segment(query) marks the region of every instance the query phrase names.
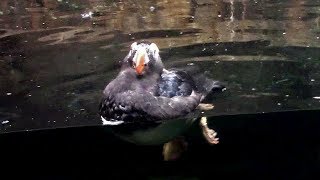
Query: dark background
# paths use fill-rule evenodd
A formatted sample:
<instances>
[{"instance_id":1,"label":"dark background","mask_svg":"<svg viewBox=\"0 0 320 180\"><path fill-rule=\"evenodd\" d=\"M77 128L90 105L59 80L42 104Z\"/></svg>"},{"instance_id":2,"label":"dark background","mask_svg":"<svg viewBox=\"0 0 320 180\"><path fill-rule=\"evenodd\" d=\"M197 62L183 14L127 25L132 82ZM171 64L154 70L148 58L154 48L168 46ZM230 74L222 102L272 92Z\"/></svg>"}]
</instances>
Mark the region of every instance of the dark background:
<instances>
[{"instance_id":1,"label":"dark background","mask_svg":"<svg viewBox=\"0 0 320 180\"><path fill-rule=\"evenodd\" d=\"M100 126L55 129L4 134L0 137L3 171L11 175L18 175L22 173L25 177L54 178L96 178L117 179L121 178L146 179L217 179L234 178L271 179L317 179L320 168L320 157L319 132L320 122L318 121L319 111L288 112L248 115L241 115L217 117L214 123L219 134L220 144L211 146L203 139L199 128L195 125L185 136L188 141L189 145L187 150L179 160L165 162L162 158L162 146L138 146L119 140ZM232 125L227 125L225 121L233 121Z\"/></svg>"}]
</instances>

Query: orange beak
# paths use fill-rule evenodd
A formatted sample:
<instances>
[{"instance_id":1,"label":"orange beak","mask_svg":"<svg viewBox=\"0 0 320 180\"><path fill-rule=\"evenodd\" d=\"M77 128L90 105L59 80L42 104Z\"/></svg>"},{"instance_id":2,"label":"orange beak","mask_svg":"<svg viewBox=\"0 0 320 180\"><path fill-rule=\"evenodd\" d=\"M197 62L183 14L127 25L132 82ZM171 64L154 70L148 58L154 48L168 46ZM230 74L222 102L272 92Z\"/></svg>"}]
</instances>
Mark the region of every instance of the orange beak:
<instances>
[{"instance_id":1,"label":"orange beak","mask_svg":"<svg viewBox=\"0 0 320 180\"><path fill-rule=\"evenodd\" d=\"M136 65L135 69L137 74L140 75L142 75L144 69L145 63L145 52L139 52L137 58Z\"/></svg>"}]
</instances>

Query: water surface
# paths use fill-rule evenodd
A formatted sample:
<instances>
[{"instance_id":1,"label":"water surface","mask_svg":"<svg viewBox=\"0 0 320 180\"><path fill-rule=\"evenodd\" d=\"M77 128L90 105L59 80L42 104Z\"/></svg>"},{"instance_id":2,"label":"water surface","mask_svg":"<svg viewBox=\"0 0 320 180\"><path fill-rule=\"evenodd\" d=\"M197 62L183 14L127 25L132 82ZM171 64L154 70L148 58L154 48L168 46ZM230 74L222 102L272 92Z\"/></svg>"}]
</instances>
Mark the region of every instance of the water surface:
<instances>
[{"instance_id":1,"label":"water surface","mask_svg":"<svg viewBox=\"0 0 320 180\"><path fill-rule=\"evenodd\" d=\"M97 111L102 90L118 73L118 62L124 58L132 42L143 39L155 42L159 47L162 58L167 68L174 67L195 65L210 73L212 77L227 84L227 91L206 100L215 105L215 109L207 113L208 116L215 117L220 115L275 112L293 110L320 109L320 103L320 0L265 0L261 1L249 0L207 0L149 1L57 0L23 1L3 0L0 3L0 132L64 127L97 125L101 124Z\"/></svg>"}]
</instances>

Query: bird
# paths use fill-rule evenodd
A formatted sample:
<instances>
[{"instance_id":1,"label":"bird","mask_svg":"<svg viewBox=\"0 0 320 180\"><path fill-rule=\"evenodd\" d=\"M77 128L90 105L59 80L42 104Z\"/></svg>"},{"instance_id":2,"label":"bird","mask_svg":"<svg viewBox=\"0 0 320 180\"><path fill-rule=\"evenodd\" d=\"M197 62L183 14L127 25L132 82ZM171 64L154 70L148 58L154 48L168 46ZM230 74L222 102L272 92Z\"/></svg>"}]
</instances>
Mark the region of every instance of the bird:
<instances>
[{"instance_id":1,"label":"bird","mask_svg":"<svg viewBox=\"0 0 320 180\"><path fill-rule=\"evenodd\" d=\"M177 137L188 129L198 117L201 109L201 103L206 96L215 90L222 90L226 88L221 82L207 78L204 73L196 73L191 70L178 68L166 69L160 55L159 47L153 42L142 40L131 43L129 52L120 63L120 69L118 75L110 82L106 86L103 91L99 107L99 113L103 125L108 127L119 137L132 143L146 145L153 145L164 144L169 142ZM218 144L217 132L207 127L207 119L203 118L200 122L205 137L210 144ZM205 104L203 109L212 109L213 105Z\"/></svg>"}]
</instances>

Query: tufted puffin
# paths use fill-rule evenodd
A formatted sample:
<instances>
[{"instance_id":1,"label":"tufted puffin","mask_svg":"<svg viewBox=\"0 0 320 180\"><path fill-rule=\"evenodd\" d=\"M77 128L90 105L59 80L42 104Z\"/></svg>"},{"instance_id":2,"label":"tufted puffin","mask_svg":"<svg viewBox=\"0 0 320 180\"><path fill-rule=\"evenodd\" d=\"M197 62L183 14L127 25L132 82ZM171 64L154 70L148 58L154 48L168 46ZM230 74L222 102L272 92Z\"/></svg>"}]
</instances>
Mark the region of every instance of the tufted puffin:
<instances>
[{"instance_id":1,"label":"tufted puffin","mask_svg":"<svg viewBox=\"0 0 320 180\"><path fill-rule=\"evenodd\" d=\"M105 87L99 108L99 112L103 125L107 126L118 136L132 143L146 145L155 145L168 143L186 131L195 120L199 119L200 111L204 109L213 109L211 105L201 104L204 98L210 93L218 91L223 91L225 88L220 81L216 81L208 78L202 73L194 73L191 71L175 68L166 70L159 54L159 49L156 44L146 41L139 41L131 44L130 50L126 57L121 61L121 66L119 74ZM200 121L204 136L210 144L218 144L217 133L213 130L208 128L206 120L204 116Z\"/></svg>"}]
</instances>

